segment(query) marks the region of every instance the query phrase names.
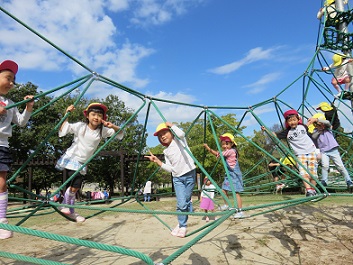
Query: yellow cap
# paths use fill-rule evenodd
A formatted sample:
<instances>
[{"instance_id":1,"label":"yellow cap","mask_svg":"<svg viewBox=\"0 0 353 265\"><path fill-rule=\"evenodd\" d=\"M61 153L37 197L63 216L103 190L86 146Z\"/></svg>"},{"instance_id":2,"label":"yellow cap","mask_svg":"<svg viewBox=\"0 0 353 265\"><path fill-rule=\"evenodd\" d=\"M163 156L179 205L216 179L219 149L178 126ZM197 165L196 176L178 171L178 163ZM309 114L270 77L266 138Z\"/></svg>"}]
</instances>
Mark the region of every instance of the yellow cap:
<instances>
[{"instance_id":1,"label":"yellow cap","mask_svg":"<svg viewBox=\"0 0 353 265\"><path fill-rule=\"evenodd\" d=\"M314 124L310 124L308 127L308 131L311 135L312 134L315 128Z\"/></svg>"},{"instance_id":2,"label":"yellow cap","mask_svg":"<svg viewBox=\"0 0 353 265\"><path fill-rule=\"evenodd\" d=\"M286 156L288 157L284 157L280 159L280 162L285 165L294 165L292 166L296 165L296 161L290 156Z\"/></svg>"},{"instance_id":3,"label":"yellow cap","mask_svg":"<svg viewBox=\"0 0 353 265\"><path fill-rule=\"evenodd\" d=\"M342 56L338 54L334 54L332 58L333 62L333 65L337 67L338 66L342 64Z\"/></svg>"},{"instance_id":4,"label":"yellow cap","mask_svg":"<svg viewBox=\"0 0 353 265\"><path fill-rule=\"evenodd\" d=\"M333 107L327 102L322 102L318 105L320 106L316 108L317 110L328 111L333 109Z\"/></svg>"},{"instance_id":5,"label":"yellow cap","mask_svg":"<svg viewBox=\"0 0 353 265\"><path fill-rule=\"evenodd\" d=\"M164 130L169 130L169 127L165 124L167 123L162 123L158 125L154 134L154 136L158 136L158 133Z\"/></svg>"},{"instance_id":6,"label":"yellow cap","mask_svg":"<svg viewBox=\"0 0 353 265\"><path fill-rule=\"evenodd\" d=\"M317 113L313 115L312 118L318 118L316 119L326 120L326 118L324 114L322 113Z\"/></svg>"},{"instance_id":7,"label":"yellow cap","mask_svg":"<svg viewBox=\"0 0 353 265\"><path fill-rule=\"evenodd\" d=\"M237 144L234 139L234 136L230 133L226 133L220 136L220 138L221 141L228 141L233 142L237 147Z\"/></svg>"},{"instance_id":8,"label":"yellow cap","mask_svg":"<svg viewBox=\"0 0 353 265\"><path fill-rule=\"evenodd\" d=\"M334 0L326 0L325 6L328 6L334 3L336 1Z\"/></svg>"}]
</instances>

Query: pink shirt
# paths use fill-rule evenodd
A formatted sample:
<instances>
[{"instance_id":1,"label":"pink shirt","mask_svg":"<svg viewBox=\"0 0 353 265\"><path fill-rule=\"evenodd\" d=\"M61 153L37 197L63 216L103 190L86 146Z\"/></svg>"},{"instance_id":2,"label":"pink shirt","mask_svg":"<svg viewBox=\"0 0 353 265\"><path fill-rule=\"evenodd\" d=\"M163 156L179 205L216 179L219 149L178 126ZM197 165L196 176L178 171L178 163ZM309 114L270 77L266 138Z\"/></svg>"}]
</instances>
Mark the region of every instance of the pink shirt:
<instances>
[{"instance_id":1,"label":"pink shirt","mask_svg":"<svg viewBox=\"0 0 353 265\"><path fill-rule=\"evenodd\" d=\"M233 169L235 166L237 161L236 150L233 148L229 149L224 151L222 151L222 154L226 160L229 166ZM219 156L219 152L217 156L218 158Z\"/></svg>"}]
</instances>

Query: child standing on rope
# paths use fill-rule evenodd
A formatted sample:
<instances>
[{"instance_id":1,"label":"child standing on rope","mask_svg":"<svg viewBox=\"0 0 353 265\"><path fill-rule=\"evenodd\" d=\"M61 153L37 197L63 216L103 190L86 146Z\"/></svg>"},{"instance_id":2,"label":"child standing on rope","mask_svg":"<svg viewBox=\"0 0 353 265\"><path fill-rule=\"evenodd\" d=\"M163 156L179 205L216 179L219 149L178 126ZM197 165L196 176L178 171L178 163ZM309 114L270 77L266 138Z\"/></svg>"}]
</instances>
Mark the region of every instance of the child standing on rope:
<instances>
[{"instance_id":1,"label":"child standing on rope","mask_svg":"<svg viewBox=\"0 0 353 265\"><path fill-rule=\"evenodd\" d=\"M98 103L92 103L84 110L85 122L69 123L66 119L63 123L59 131L59 137L62 137L68 134L73 134L74 138L72 144L61 157L56 164L56 168L60 170L66 169L68 177L69 179L95 152L101 140L112 136L121 128L115 125L110 122L106 121L108 108L104 104ZM87 167L83 167L71 181L64 195L63 204L74 205L77 191L81 188L83 177L87 172ZM65 208L60 208L61 212L78 222L84 222L85 218L76 213L74 208ZM66 109L66 113L75 110L75 106L71 105ZM123 130L116 136L120 141L123 137Z\"/></svg>"},{"instance_id":2,"label":"child standing on rope","mask_svg":"<svg viewBox=\"0 0 353 265\"><path fill-rule=\"evenodd\" d=\"M165 163L162 162L150 152L150 156L144 156L150 160L150 161L155 163L163 169L171 173L177 201L177 205L176 212L190 212L192 193L195 185L196 169L193 159L189 153L190 151L185 136L185 134L181 129L169 122L165 122L158 125L154 136L158 136L159 142L167 148L163 151L165 158ZM188 214L183 215L178 215L178 225L171 231L171 235L183 238L186 236L187 229Z\"/></svg>"},{"instance_id":3,"label":"child standing on rope","mask_svg":"<svg viewBox=\"0 0 353 265\"><path fill-rule=\"evenodd\" d=\"M238 212L234 216L234 218L240 218L244 217L242 210L242 200L240 194L244 189L243 186L242 172L241 172L238 159L239 155L237 148L237 144L234 139L234 136L230 133L226 133L220 136L222 150L223 150L221 154L217 151L212 149L206 144L203 145L210 153L217 157L221 155L226 159L227 168L231 179L231 183L226 173L224 181L222 185L222 190L227 197L229 191L230 193L234 189L236 193L237 204L238 208ZM224 204L220 208L221 210L225 210L229 208L229 207L224 200Z\"/></svg>"},{"instance_id":4,"label":"child standing on rope","mask_svg":"<svg viewBox=\"0 0 353 265\"><path fill-rule=\"evenodd\" d=\"M335 70L334 71L334 76L331 81L331 83L337 91L338 92L335 96L336 98L340 98L341 94L341 89L340 84L344 84L345 85L344 90L346 91L350 91L351 78L352 72L352 68L351 63L353 59L349 58L348 58L344 55L338 54L334 54L332 58L333 62L329 67L323 67L323 71L328 71L331 69Z\"/></svg>"},{"instance_id":5,"label":"child standing on rope","mask_svg":"<svg viewBox=\"0 0 353 265\"><path fill-rule=\"evenodd\" d=\"M299 167L299 172L303 179L304 179L303 184L306 189L306 197L317 195L316 190L312 186L316 187L316 181L311 176L311 175L317 178L317 162L316 147L313 141L308 134L308 127L302 124L301 119L297 111L293 109L287 111L283 114L285 119L286 129L280 132L274 132L273 134L279 139L287 139L290 146L297 157L297 158L302 165L298 165ZM267 129L263 126L261 128L264 132Z\"/></svg>"},{"instance_id":6,"label":"child standing on rope","mask_svg":"<svg viewBox=\"0 0 353 265\"><path fill-rule=\"evenodd\" d=\"M200 209L203 209L205 212L206 213L209 211L214 212L214 203L213 201L214 197L214 193L215 187L208 178L205 178L204 180L204 184L202 188L201 197ZM210 220L208 216L206 216L205 219L206 222L210 222L208 221Z\"/></svg>"},{"instance_id":7,"label":"child standing on rope","mask_svg":"<svg viewBox=\"0 0 353 265\"><path fill-rule=\"evenodd\" d=\"M353 187L353 183L349 174L343 163L338 149L339 145L330 129L332 124L327 120L325 118L324 114L318 113L308 120L307 125L313 124L315 127L312 137L320 150L321 154L322 176L321 182L323 186L327 186L328 178L329 164L331 158L337 169L345 179L349 191L352 191Z\"/></svg>"},{"instance_id":8,"label":"child standing on rope","mask_svg":"<svg viewBox=\"0 0 353 265\"><path fill-rule=\"evenodd\" d=\"M15 81L15 76L18 70L18 66L15 62L8 60L4 60L0 65L0 138L0 223L7 224L6 214L8 203L8 194L6 182L7 174L10 170L12 159L9 149L9 138L12 134L12 123L24 127L27 123L33 109L34 101L32 100L26 103L26 108L21 114L17 108L17 107L7 109L4 107L13 105L14 102L5 97L14 85ZM13 233L4 229L0 229L0 239L6 239L12 237ZM33 95L28 95L23 98L26 99L32 99Z\"/></svg>"}]
</instances>

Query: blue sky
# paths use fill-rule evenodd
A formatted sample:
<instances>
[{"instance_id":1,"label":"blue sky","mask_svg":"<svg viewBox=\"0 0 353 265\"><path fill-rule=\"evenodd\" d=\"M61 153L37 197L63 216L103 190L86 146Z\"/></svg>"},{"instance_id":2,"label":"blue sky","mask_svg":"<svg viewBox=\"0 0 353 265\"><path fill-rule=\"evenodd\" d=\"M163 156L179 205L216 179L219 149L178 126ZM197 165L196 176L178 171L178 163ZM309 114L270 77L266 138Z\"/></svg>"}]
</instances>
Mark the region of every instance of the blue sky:
<instances>
[{"instance_id":1,"label":"blue sky","mask_svg":"<svg viewBox=\"0 0 353 265\"><path fill-rule=\"evenodd\" d=\"M266 1L204 0L89 0L60 0L40 1L2 0L0 6L22 21L66 52L96 72L148 96L205 106L234 106L247 107L271 98L301 75L305 71L314 55L316 42L319 31L319 20L315 17L322 1L306 0L289 1L277 0ZM89 72L26 29L4 13L0 11L0 48L2 52L0 60L12 59L18 62L20 69L17 76L17 82L22 83L31 82L44 91L66 83ZM141 104L128 94L100 83L91 88L86 95L104 97L109 94L116 94L130 107L135 108ZM161 105L161 109L168 121L192 121L198 111L186 109L182 106ZM283 96L283 100L296 107L301 98L301 82L289 93ZM159 115L152 115L149 125L151 131L161 120ZM312 105L318 105L323 99L312 95ZM273 108L263 108L259 113L273 113ZM264 121L274 123L269 115L263 117ZM329 84L330 76L322 76ZM253 124L249 118L245 124L249 125Z\"/></svg>"}]
</instances>

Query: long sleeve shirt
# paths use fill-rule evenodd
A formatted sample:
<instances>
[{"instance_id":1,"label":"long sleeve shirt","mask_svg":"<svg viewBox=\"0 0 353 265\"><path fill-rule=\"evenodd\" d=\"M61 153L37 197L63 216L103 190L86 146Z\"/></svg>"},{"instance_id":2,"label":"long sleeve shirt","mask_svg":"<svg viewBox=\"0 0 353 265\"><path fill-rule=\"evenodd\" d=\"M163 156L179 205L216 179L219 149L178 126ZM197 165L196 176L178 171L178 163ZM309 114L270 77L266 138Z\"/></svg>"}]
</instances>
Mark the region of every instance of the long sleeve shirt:
<instances>
[{"instance_id":1,"label":"long sleeve shirt","mask_svg":"<svg viewBox=\"0 0 353 265\"><path fill-rule=\"evenodd\" d=\"M196 168L196 167L192 158L189 154L184 148L184 147L189 150L189 148L185 137L185 133L180 129L176 126L174 124L171 128L177 137L174 137L169 146L163 151L165 158L165 163L162 163L161 168L169 172L171 172L173 177L179 177L187 173Z\"/></svg>"},{"instance_id":2,"label":"long sleeve shirt","mask_svg":"<svg viewBox=\"0 0 353 265\"><path fill-rule=\"evenodd\" d=\"M24 127L27 123L30 118L31 113L26 110L24 110L21 114L19 111L17 107L12 107L14 108L7 109L6 114L4 114L0 115L0 146L10 147L9 146L8 138L12 136L12 124L15 124ZM5 107L6 106L12 105L15 103L9 99L0 96L0 104Z\"/></svg>"}]
</instances>

